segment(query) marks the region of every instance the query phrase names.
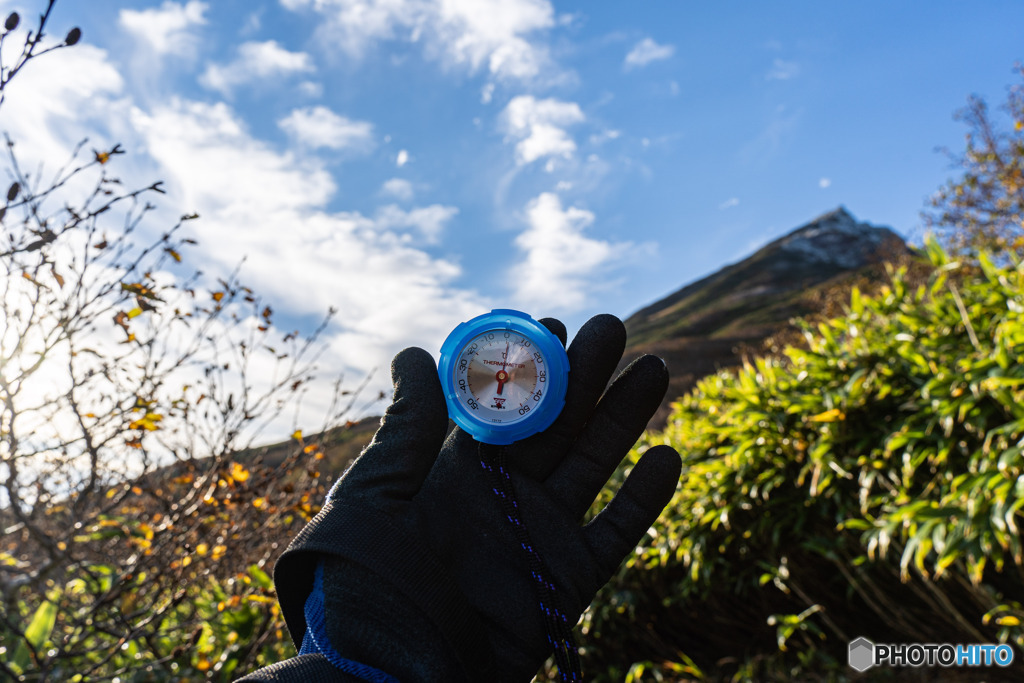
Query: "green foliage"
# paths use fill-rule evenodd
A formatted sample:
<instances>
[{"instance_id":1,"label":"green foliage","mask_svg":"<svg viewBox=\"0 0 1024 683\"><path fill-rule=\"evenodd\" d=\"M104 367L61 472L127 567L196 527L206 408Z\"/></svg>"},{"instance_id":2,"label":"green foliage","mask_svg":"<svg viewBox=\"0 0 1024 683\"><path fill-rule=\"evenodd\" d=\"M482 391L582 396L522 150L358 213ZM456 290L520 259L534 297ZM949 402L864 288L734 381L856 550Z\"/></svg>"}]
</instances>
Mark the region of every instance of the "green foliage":
<instances>
[{"instance_id":1,"label":"green foliage","mask_svg":"<svg viewBox=\"0 0 1024 683\"><path fill-rule=\"evenodd\" d=\"M147 598L146 577L127 579L128 587L106 608L98 604L115 586L118 580L116 568L104 564L81 567L81 577L51 591L48 599L38 607L8 666L27 680L36 680L44 674L54 680L83 681L120 674L122 681L171 681L194 680L231 681L257 664L262 667L296 654L283 630L283 620L273 594L272 581L255 563L245 572L225 580L213 579L184 585L169 609L159 609L159 628L155 634L139 632L135 638L130 628L120 635L96 629L78 641L84 650L76 656L54 657L60 638L74 636L64 627L73 621L63 616L72 612L95 613L107 609L129 614ZM189 640L181 637L182 627L196 625ZM21 613L28 612L25 601L19 603Z\"/></svg>"},{"instance_id":2,"label":"green foliage","mask_svg":"<svg viewBox=\"0 0 1024 683\"><path fill-rule=\"evenodd\" d=\"M654 443L667 442L684 454L686 474L669 508L584 618L589 671L609 671L608 681L639 666L667 674L680 665L756 678L843 671L846 643L859 635L898 642L1011 642L1023 649L1020 527L1024 500L1024 266L997 267L982 253L979 270L966 270L931 240L925 249L935 269L927 284L908 288L903 269L891 271L891 283L872 299L853 290L847 314L815 326L803 324L807 349L788 348L783 359L758 359L739 370L708 377L676 405L664 434L647 437L616 475L620 482L642 450Z\"/></svg>"}]
</instances>

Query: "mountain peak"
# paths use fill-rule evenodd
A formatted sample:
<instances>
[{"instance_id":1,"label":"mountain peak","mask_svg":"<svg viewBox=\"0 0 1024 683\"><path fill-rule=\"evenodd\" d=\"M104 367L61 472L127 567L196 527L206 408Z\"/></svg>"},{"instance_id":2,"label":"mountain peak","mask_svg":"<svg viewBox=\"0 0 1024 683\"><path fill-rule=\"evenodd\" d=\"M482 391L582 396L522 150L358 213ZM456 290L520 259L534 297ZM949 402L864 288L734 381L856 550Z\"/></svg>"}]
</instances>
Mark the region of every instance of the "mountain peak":
<instances>
[{"instance_id":1,"label":"mountain peak","mask_svg":"<svg viewBox=\"0 0 1024 683\"><path fill-rule=\"evenodd\" d=\"M824 214L768 245L765 249L778 249L812 263L830 264L842 269L854 269L878 260L876 253L883 244L894 239L900 239L890 228L874 226L866 222L859 222L844 206L840 206Z\"/></svg>"},{"instance_id":2,"label":"mountain peak","mask_svg":"<svg viewBox=\"0 0 1024 683\"><path fill-rule=\"evenodd\" d=\"M910 252L904 241L892 229L858 221L844 206L838 206L759 249L746 258L686 286L633 314L625 322L629 340L624 360L641 353L652 353L664 359L670 370L670 389L651 425L660 429L669 412L669 402L689 390L699 378L740 362L741 348L759 348L765 338L787 328L792 318L805 316L820 309L823 294L835 287L851 284L859 277L880 278L880 264Z\"/></svg>"}]
</instances>

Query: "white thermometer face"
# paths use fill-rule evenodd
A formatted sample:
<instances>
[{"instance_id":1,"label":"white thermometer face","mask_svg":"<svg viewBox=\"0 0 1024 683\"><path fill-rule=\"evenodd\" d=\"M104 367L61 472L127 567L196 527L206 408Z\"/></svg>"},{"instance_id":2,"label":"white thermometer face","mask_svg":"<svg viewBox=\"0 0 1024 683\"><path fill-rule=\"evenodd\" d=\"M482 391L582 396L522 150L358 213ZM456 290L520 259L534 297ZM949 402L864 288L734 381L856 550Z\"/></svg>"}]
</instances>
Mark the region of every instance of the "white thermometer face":
<instances>
[{"instance_id":1,"label":"white thermometer face","mask_svg":"<svg viewBox=\"0 0 1024 683\"><path fill-rule=\"evenodd\" d=\"M544 398L547 380L544 358L528 338L519 333L503 329L493 329L477 335L461 349L453 366L453 381L459 401L480 421L501 424L512 424L520 421L536 409Z\"/></svg>"}]
</instances>

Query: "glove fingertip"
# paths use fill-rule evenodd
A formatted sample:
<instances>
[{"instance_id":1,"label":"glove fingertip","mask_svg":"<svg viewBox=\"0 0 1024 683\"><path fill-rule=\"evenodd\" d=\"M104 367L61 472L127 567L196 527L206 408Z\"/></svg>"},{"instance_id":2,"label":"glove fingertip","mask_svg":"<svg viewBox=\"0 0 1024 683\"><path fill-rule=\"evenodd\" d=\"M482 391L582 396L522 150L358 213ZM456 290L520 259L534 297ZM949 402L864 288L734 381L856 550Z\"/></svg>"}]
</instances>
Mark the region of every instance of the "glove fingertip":
<instances>
[{"instance_id":1,"label":"glove fingertip","mask_svg":"<svg viewBox=\"0 0 1024 683\"><path fill-rule=\"evenodd\" d=\"M604 581L611 575L624 558L636 545L670 502L679 482L683 464L678 453L671 446L659 445L651 448L642 456L611 501L585 528L585 532L604 573Z\"/></svg>"},{"instance_id":2,"label":"glove fingertip","mask_svg":"<svg viewBox=\"0 0 1024 683\"><path fill-rule=\"evenodd\" d=\"M554 318L543 318L537 321L543 325L559 339L563 347L565 347L567 343L567 330L564 324L560 321Z\"/></svg>"},{"instance_id":3,"label":"glove fingertip","mask_svg":"<svg viewBox=\"0 0 1024 683\"><path fill-rule=\"evenodd\" d=\"M678 452L669 445L658 445L652 447L643 455L627 481L635 476L640 477L635 483L639 490L634 492L649 498L653 506L657 504L658 514L667 505L676 489L682 473L682 460Z\"/></svg>"}]
</instances>

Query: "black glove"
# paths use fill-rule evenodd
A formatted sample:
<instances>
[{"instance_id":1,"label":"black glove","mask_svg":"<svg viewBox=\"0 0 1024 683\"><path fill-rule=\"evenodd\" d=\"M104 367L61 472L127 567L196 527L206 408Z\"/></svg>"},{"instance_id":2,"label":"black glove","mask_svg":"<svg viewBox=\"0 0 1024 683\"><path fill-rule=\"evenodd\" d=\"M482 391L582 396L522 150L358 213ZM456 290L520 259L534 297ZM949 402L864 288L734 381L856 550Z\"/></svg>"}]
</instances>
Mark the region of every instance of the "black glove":
<instances>
[{"instance_id":1,"label":"black glove","mask_svg":"<svg viewBox=\"0 0 1024 683\"><path fill-rule=\"evenodd\" d=\"M372 442L333 488L324 507L291 544L274 569L278 595L292 638L299 644L306 633L305 603L320 559L327 635L331 647L344 659L371 666L402 681L530 681L552 650L527 555L505 510L493 476L480 461L489 462L487 450L458 427L444 440L449 420L436 365L428 352L413 347L398 354L391 365L396 394ZM626 334L620 320L604 314L587 321L568 349L570 372L565 407L557 420L545 431L511 445L502 453L517 499L517 509L554 589L555 606L568 616L570 628L668 503L678 483L682 463L671 447L657 446L645 453L611 503L587 525L580 526L585 513L659 405L667 387L668 373L662 360L648 355L634 361L601 396L623 352ZM253 676L251 680L304 680L299 669L293 679L280 664L274 677ZM554 319L540 321L565 343L565 327Z\"/></svg>"}]
</instances>

